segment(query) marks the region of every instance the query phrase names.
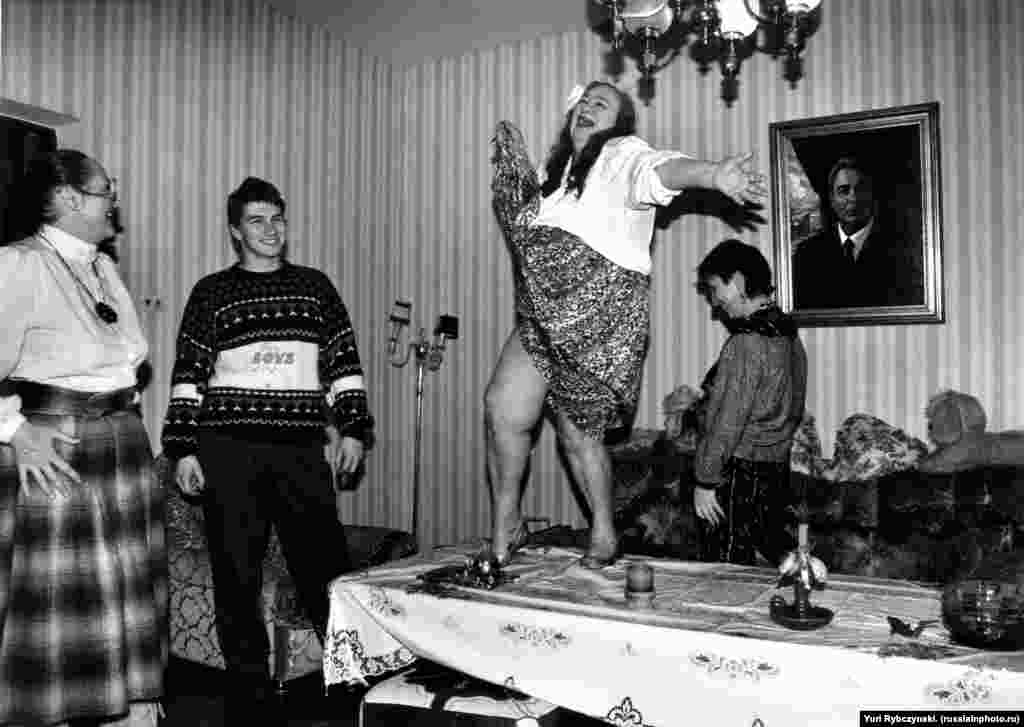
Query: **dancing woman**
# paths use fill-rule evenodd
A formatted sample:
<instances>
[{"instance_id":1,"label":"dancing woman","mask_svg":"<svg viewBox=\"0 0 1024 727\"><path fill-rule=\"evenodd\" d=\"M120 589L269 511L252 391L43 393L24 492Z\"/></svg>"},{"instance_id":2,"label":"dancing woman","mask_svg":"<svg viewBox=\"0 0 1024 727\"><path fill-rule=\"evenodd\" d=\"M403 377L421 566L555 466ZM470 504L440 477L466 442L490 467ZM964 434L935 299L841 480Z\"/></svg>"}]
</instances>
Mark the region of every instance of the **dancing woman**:
<instances>
[{"instance_id":1,"label":"dancing woman","mask_svg":"<svg viewBox=\"0 0 1024 727\"><path fill-rule=\"evenodd\" d=\"M739 204L761 201L767 194L764 177L751 169L752 154L732 156L717 162L697 160L678 152L656 150L636 135L636 113L632 98L609 83L595 80L571 100L562 130L546 161L543 183L530 162L519 130L506 120L498 123L495 135L493 190L495 213L513 251L516 286L516 323L503 348L485 395L488 474L493 492L492 548L501 562L521 543L524 531L520 510L520 485L532 448L531 431L549 406L572 473L587 495L592 515L589 548L580 563L589 568L601 568L615 561L619 544L613 523L611 462L604 446L605 431L629 420L636 408L648 334L650 251L656 209L689 187L717 189Z\"/></svg>"}]
</instances>

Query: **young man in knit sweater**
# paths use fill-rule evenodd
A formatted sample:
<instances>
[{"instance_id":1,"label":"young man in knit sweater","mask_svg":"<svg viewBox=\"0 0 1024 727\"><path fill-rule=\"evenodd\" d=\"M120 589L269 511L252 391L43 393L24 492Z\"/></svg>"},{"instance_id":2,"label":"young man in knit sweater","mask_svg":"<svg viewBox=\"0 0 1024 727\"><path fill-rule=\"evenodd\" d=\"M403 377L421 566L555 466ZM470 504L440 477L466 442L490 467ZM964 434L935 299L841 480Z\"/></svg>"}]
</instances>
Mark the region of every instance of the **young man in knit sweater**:
<instances>
[{"instance_id":1,"label":"young man in knit sweater","mask_svg":"<svg viewBox=\"0 0 1024 727\"><path fill-rule=\"evenodd\" d=\"M336 513L333 472L355 472L364 455L364 444L372 426L360 360L350 319L337 290L322 272L287 262L286 203L272 183L249 177L227 199L228 228L239 263L199 280L192 291L184 312L178 336L170 402L162 434L163 452L176 461L176 482L185 494L202 494L206 532L211 558L218 635L229 673L228 707L252 708L267 696L269 644L261 609L261 574L271 523L275 527L301 601L322 638L328 615L327 584L349 567L346 541Z\"/></svg>"}]
</instances>

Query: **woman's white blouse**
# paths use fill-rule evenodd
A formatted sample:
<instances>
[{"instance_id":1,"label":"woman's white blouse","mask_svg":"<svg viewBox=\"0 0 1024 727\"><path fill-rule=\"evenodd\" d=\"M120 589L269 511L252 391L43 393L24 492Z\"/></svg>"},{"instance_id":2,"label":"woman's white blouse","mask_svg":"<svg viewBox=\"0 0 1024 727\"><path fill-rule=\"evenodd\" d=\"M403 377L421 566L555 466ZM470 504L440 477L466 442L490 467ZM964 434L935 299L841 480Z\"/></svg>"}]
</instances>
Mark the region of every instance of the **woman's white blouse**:
<instances>
[{"instance_id":1,"label":"woman's white blouse","mask_svg":"<svg viewBox=\"0 0 1024 727\"><path fill-rule=\"evenodd\" d=\"M9 378L22 379L79 391L101 392L130 387L136 385L136 370L149 351L135 308L113 262L105 255L97 255L96 247L54 227L44 226L39 233L59 251L81 283L98 296L100 282L91 264L96 260L103 286L103 297L118 313L118 321L112 325L102 322L94 311L94 302L75 280L50 246L37 236L0 248L0 380ZM0 442L8 442L23 420L19 396L0 397Z\"/></svg>"},{"instance_id":2,"label":"woman's white blouse","mask_svg":"<svg viewBox=\"0 0 1024 727\"><path fill-rule=\"evenodd\" d=\"M672 190L663 185L656 171L657 166L672 158L693 158L679 152L654 150L648 143L635 135L611 140L607 142L589 174L582 194L578 199L575 191L567 192L564 185L541 201L539 212L532 224L557 227L575 235L591 248L620 266L646 275L650 274L652 264L650 251L657 205L667 205L681 190Z\"/></svg>"}]
</instances>

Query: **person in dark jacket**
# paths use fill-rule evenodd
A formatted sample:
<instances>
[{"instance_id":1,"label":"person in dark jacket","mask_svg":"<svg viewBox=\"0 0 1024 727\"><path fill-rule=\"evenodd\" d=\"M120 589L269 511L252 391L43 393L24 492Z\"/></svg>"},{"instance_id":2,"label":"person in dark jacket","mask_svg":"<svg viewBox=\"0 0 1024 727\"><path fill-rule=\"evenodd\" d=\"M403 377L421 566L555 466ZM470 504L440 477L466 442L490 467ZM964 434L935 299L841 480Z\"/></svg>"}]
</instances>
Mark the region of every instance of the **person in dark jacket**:
<instances>
[{"instance_id":1,"label":"person in dark jacket","mask_svg":"<svg viewBox=\"0 0 1024 727\"><path fill-rule=\"evenodd\" d=\"M736 240L725 240L710 251L698 267L698 287L730 333L704 383L706 394L702 407L702 430L695 458L694 508L699 522L702 560L754 565L757 552L774 564L794 545L785 528L785 499L788 487L790 453L793 437L804 416L808 362L793 319L781 311L771 297L774 289L769 265L757 248Z\"/></svg>"}]
</instances>

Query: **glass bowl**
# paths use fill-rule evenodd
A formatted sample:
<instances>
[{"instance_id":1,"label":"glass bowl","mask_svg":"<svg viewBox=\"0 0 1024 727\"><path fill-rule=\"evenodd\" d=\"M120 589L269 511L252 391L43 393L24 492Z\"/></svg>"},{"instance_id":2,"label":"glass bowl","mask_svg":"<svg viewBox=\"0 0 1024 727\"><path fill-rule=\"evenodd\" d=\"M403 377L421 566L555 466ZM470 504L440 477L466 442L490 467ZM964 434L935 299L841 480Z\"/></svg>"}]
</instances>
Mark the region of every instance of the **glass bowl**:
<instances>
[{"instance_id":1,"label":"glass bowl","mask_svg":"<svg viewBox=\"0 0 1024 727\"><path fill-rule=\"evenodd\" d=\"M944 588L942 602L943 621L955 640L967 645L988 649L1024 649L1024 586L1015 580L1011 581L992 580L976 577L969 577L948 585Z\"/></svg>"}]
</instances>

